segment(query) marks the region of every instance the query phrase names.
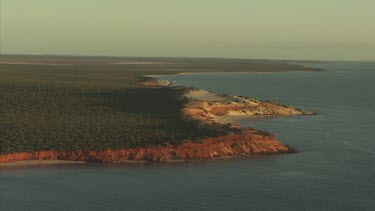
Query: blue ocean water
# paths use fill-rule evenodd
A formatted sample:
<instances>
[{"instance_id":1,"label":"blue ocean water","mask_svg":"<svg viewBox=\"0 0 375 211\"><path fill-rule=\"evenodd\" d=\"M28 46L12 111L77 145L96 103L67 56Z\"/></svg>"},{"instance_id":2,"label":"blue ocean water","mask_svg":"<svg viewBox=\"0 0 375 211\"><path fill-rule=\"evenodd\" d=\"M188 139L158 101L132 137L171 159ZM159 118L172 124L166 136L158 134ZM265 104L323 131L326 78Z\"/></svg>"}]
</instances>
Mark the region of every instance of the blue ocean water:
<instances>
[{"instance_id":1,"label":"blue ocean water","mask_svg":"<svg viewBox=\"0 0 375 211\"><path fill-rule=\"evenodd\" d=\"M217 93L242 95L264 100L273 100L319 113L316 116L280 117L242 119L239 124L265 130L275 134L283 142L299 150L297 154L252 157L220 161L194 162L183 164L159 164L131 165L121 164L103 165L99 164L22 167L0 168L0 210L234 210L373 210L375 204L375 63L367 62L332 62L308 64L310 66L319 67L329 70L324 72L252 73L218 74L198 74L171 76L164 76L160 78L170 80L176 85L186 85L205 89Z\"/></svg>"}]
</instances>

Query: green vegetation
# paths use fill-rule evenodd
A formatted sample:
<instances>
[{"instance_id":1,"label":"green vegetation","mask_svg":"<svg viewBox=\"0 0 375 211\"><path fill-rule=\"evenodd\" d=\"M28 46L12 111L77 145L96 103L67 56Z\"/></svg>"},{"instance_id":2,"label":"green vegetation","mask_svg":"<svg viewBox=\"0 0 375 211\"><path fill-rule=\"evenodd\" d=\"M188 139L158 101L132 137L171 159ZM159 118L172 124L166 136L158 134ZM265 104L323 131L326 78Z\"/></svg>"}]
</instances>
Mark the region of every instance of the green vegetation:
<instances>
[{"instance_id":1,"label":"green vegetation","mask_svg":"<svg viewBox=\"0 0 375 211\"><path fill-rule=\"evenodd\" d=\"M181 114L181 109L186 101L181 96L184 90L180 88L168 88L146 87L140 83L148 79L142 75L161 74L172 74L178 71L163 71L164 68L173 66L162 59L163 67L156 68L158 64L116 65L108 63L117 62L116 58L44 57L33 57L3 56L0 62L37 62L67 64L61 65L0 64L0 154L28 151L56 150L95 149L115 149L164 145L167 143L178 144L183 140L190 139L197 141L206 136L215 136L230 132L229 126L222 126L214 128L201 127L198 122L185 119ZM183 59L184 63L174 63L174 69L190 62ZM214 65L206 63L201 65L205 68ZM197 62L192 61L195 65L189 65L196 68ZM143 61L146 59L137 59Z\"/></svg>"}]
</instances>

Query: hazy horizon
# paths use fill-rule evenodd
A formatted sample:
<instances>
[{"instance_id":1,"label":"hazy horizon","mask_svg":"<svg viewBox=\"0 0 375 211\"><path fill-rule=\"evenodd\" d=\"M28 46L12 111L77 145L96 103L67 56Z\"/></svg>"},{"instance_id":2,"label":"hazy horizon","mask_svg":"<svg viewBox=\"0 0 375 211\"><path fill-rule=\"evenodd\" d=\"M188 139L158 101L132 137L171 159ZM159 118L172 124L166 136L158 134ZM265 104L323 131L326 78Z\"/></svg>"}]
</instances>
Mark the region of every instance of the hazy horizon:
<instances>
[{"instance_id":1,"label":"hazy horizon","mask_svg":"<svg viewBox=\"0 0 375 211\"><path fill-rule=\"evenodd\" d=\"M32 1L20 0L0 0L1 7L0 20L0 52L5 54L44 55L111 56L128 57L182 57L270 59L291 60L330 60L375 61L375 14L372 10L375 6L375 2L370 0L348 1L340 0L305 2L295 0L277 1L251 1L239 0L235 1L213 0L208 1L156 0L151 1L139 0L78 1L36 0Z\"/></svg>"}]
</instances>

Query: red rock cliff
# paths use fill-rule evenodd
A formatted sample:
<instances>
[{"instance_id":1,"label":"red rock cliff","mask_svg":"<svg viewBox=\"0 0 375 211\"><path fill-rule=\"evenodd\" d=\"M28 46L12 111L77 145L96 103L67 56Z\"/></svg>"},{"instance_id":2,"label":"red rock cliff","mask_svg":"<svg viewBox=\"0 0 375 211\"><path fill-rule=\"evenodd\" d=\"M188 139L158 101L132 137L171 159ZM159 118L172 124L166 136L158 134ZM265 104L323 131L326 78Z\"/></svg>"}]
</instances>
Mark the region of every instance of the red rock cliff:
<instances>
[{"instance_id":1,"label":"red rock cliff","mask_svg":"<svg viewBox=\"0 0 375 211\"><path fill-rule=\"evenodd\" d=\"M294 149L277 141L273 135L262 134L258 131L250 129L243 129L241 133L228 135L214 138L209 138L201 142L191 142L189 141L177 146L165 146L142 148L111 150L105 150L101 151L97 150L87 151L82 150L72 151L47 151L26 153L19 153L0 156L0 163L4 163L17 161L34 160L68 160L73 161L102 162L107 163L114 162L137 161L157 161L180 160L203 160L227 156L234 156L256 154L265 154L286 153L295 152Z\"/></svg>"}]
</instances>

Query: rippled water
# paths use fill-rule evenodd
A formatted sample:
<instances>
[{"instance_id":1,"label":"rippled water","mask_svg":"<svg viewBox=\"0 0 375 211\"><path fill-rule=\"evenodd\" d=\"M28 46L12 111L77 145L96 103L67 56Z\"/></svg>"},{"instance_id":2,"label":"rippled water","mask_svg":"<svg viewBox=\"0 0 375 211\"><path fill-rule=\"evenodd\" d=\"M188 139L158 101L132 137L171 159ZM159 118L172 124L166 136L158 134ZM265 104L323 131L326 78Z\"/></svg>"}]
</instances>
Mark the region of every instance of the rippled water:
<instances>
[{"instance_id":1,"label":"rippled water","mask_svg":"<svg viewBox=\"0 0 375 211\"><path fill-rule=\"evenodd\" d=\"M318 112L318 116L262 118L241 120L239 124L266 130L276 134L280 140L298 149L301 153L293 154L245 158L221 161L194 162L186 164L107 165L98 164L4 168L0 170L0 210L250 210L373 210L375 201L375 63L328 63L326 64L313 64L331 70L326 72L314 72L213 74L166 76L161 78L170 80L179 85L195 86L219 93L251 96L260 99L270 99Z\"/></svg>"}]
</instances>

